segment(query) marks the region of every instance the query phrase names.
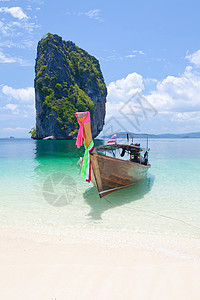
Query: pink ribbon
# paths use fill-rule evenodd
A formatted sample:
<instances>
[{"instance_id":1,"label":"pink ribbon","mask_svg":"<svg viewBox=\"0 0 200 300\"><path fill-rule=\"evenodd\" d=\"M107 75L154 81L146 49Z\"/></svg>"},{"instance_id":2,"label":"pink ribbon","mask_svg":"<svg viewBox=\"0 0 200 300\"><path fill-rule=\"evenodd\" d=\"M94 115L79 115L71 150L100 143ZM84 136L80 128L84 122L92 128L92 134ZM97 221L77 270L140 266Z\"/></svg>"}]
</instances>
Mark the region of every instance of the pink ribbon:
<instances>
[{"instance_id":1,"label":"pink ribbon","mask_svg":"<svg viewBox=\"0 0 200 300\"><path fill-rule=\"evenodd\" d=\"M90 112L88 111L86 112L79 112L75 113L76 116L79 124L80 125L77 138L76 143L76 144L79 149L81 145L82 147L83 141L83 124L85 124L89 122L90 122ZM82 113L83 114L82 117L85 116L86 113L87 113L86 117L83 122L80 122L79 120L79 116L80 118Z\"/></svg>"}]
</instances>

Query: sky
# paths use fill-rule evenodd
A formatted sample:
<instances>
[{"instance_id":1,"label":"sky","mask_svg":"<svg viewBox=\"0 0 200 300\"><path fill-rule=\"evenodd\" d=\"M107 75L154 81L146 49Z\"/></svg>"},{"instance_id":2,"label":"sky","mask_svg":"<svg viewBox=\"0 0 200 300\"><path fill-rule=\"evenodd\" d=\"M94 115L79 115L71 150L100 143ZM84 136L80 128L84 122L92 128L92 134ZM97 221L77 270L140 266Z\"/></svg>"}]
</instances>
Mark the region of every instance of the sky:
<instances>
[{"instance_id":1,"label":"sky","mask_svg":"<svg viewBox=\"0 0 200 300\"><path fill-rule=\"evenodd\" d=\"M104 130L110 127L114 130L156 133L180 133L200 131L200 20L199 16L200 6L200 1L169 0L165 1L156 0L130 1L103 1L29 0L0 0L0 138L12 136L17 137L29 137L28 131L35 125L34 92L34 67L37 50L37 43L48 32L60 35L65 40L70 40L80 47L96 57L99 61L108 90L106 110L106 124Z\"/></svg>"}]
</instances>

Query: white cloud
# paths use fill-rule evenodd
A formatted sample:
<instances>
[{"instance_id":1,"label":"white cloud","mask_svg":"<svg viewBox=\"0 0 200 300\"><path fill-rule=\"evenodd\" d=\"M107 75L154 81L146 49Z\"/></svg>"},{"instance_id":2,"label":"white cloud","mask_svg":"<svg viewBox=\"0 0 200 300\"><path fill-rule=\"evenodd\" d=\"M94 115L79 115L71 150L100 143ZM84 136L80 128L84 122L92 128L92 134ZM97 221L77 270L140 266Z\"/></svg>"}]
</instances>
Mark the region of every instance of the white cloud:
<instances>
[{"instance_id":1,"label":"white cloud","mask_svg":"<svg viewBox=\"0 0 200 300\"><path fill-rule=\"evenodd\" d=\"M200 67L200 50L197 51L192 54L188 55L187 54L185 58L187 59L192 63L198 67Z\"/></svg>"},{"instance_id":2,"label":"white cloud","mask_svg":"<svg viewBox=\"0 0 200 300\"><path fill-rule=\"evenodd\" d=\"M13 47L23 49L31 49L35 47L36 49L37 42L30 39L26 39L22 40L18 42L14 42L10 40L5 40L0 42L0 47L13 48Z\"/></svg>"},{"instance_id":3,"label":"white cloud","mask_svg":"<svg viewBox=\"0 0 200 300\"><path fill-rule=\"evenodd\" d=\"M45 2L41 0L26 0L32 3L30 4L35 3L39 5L43 5Z\"/></svg>"},{"instance_id":4,"label":"white cloud","mask_svg":"<svg viewBox=\"0 0 200 300\"><path fill-rule=\"evenodd\" d=\"M124 78L118 80L114 82L111 82L108 86L108 102L112 102L115 103L121 101L127 101L131 96L137 92L141 92L144 88L143 80L142 76L136 73L132 73L130 74L129 74Z\"/></svg>"},{"instance_id":5,"label":"white cloud","mask_svg":"<svg viewBox=\"0 0 200 300\"><path fill-rule=\"evenodd\" d=\"M99 20L99 21L103 21L103 19L101 19L100 14L101 14L101 10L99 9L92 9L94 10L89 10L89 11L85 13L85 15L92 19Z\"/></svg>"},{"instance_id":6,"label":"white cloud","mask_svg":"<svg viewBox=\"0 0 200 300\"><path fill-rule=\"evenodd\" d=\"M91 19L93 19L101 22L105 21L101 18L101 10L99 9L93 9L91 10L90 10L86 12L79 12L81 11L77 12L74 11L72 12L69 11L65 14L69 15L82 16L86 16L90 18Z\"/></svg>"},{"instance_id":7,"label":"white cloud","mask_svg":"<svg viewBox=\"0 0 200 300\"><path fill-rule=\"evenodd\" d=\"M5 7L1 7L0 10L0 12L8 13L12 15L12 17L16 18L20 20L27 20L28 18L28 17L23 11L21 7L9 7L11 8Z\"/></svg>"},{"instance_id":8,"label":"white cloud","mask_svg":"<svg viewBox=\"0 0 200 300\"><path fill-rule=\"evenodd\" d=\"M33 65L30 62L18 57L13 57L9 55L3 53L3 52L0 48L0 63L18 63L22 66L28 66Z\"/></svg>"},{"instance_id":9,"label":"white cloud","mask_svg":"<svg viewBox=\"0 0 200 300\"><path fill-rule=\"evenodd\" d=\"M129 58L133 58L137 55L133 54L129 54L131 55L126 55L125 57Z\"/></svg>"},{"instance_id":10,"label":"white cloud","mask_svg":"<svg viewBox=\"0 0 200 300\"><path fill-rule=\"evenodd\" d=\"M114 54L115 55L110 55L104 58L105 57L101 57L101 60L106 61L110 61L123 60L123 57L121 56L116 55Z\"/></svg>"},{"instance_id":11,"label":"white cloud","mask_svg":"<svg viewBox=\"0 0 200 300\"><path fill-rule=\"evenodd\" d=\"M176 111L183 112L200 111L200 74L195 72L194 72L192 68L188 66L185 71L181 76L177 77L173 76L169 76L162 81L157 83L156 89L149 94L147 98L158 110L163 111Z\"/></svg>"},{"instance_id":12,"label":"white cloud","mask_svg":"<svg viewBox=\"0 0 200 300\"><path fill-rule=\"evenodd\" d=\"M14 18L9 18L7 17L3 19L0 20L0 34L4 36L4 39L1 40L0 47L5 47L10 48L14 47L23 48L29 48L35 47L37 43L36 42L33 35L36 29L40 27L41 26L36 23L35 18L36 17L28 17L23 11L20 7L10 7L12 8L5 7L1 7L0 10L1 13L6 13L10 15ZM28 64L23 62L23 59L17 61L22 62L23 65Z\"/></svg>"},{"instance_id":13,"label":"white cloud","mask_svg":"<svg viewBox=\"0 0 200 300\"><path fill-rule=\"evenodd\" d=\"M34 22L22 22L14 21L16 22L12 22L11 26L14 27L24 29L28 32L31 33L35 30L33 29L39 28L40 26L35 24Z\"/></svg>"},{"instance_id":14,"label":"white cloud","mask_svg":"<svg viewBox=\"0 0 200 300\"><path fill-rule=\"evenodd\" d=\"M23 22L17 21L11 21L13 22L7 21L0 21L0 31L3 35L7 37L11 37L14 39L18 38L25 35L27 33L31 34L33 33L35 29L41 27L34 22L32 22L25 20Z\"/></svg>"},{"instance_id":15,"label":"white cloud","mask_svg":"<svg viewBox=\"0 0 200 300\"><path fill-rule=\"evenodd\" d=\"M35 94L34 89L33 87L22 88L20 89L15 89L6 85L5 84L2 88L2 93L5 95L18 100L21 102L24 102L33 103L34 101Z\"/></svg>"},{"instance_id":16,"label":"white cloud","mask_svg":"<svg viewBox=\"0 0 200 300\"><path fill-rule=\"evenodd\" d=\"M15 111L18 106L18 105L10 103L4 106L6 107L3 108L8 109L12 111Z\"/></svg>"},{"instance_id":17,"label":"white cloud","mask_svg":"<svg viewBox=\"0 0 200 300\"><path fill-rule=\"evenodd\" d=\"M26 132L27 130L27 128L19 127L17 127L13 128L9 127L7 128L3 128L4 131L11 132Z\"/></svg>"},{"instance_id":18,"label":"white cloud","mask_svg":"<svg viewBox=\"0 0 200 300\"><path fill-rule=\"evenodd\" d=\"M0 21L0 32L5 36L13 36L14 34L14 27L11 21L9 24L7 21L7 23Z\"/></svg>"},{"instance_id":19,"label":"white cloud","mask_svg":"<svg viewBox=\"0 0 200 300\"><path fill-rule=\"evenodd\" d=\"M13 63L17 62L17 58L11 57L4 54L0 48L0 63Z\"/></svg>"},{"instance_id":20,"label":"white cloud","mask_svg":"<svg viewBox=\"0 0 200 300\"><path fill-rule=\"evenodd\" d=\"M194 71L189 65L181 76L167 76L163 81L158 81L154 79L145 79L137 73L131 73L126 77L111 83L108 86L108 105L115 104L115 109L118 104L122 104L129 100L131 96L138 92L145 91L146 81L150 80L155 83L155 89L150 92L145 96L150 103L160 112L191 112L200 111L200 73Z\"/></svg>"},{"instance_id":21,"label":"white cloud","mask_svg":"<svg viewBox=\"0 0 200 300\"><path fill-rule=\"evenodd\" d=\"M172 116L172 121L175 121L180 123L184 123L188 121L193 122L193 121L200 124L200 111L196 111L198 112L182 112L184 113L180 112L174 113Z\"/></svg>"},{"instance_id":22,"label":"white cloud","mask_svg":"<svg viewBox=\"0 0 200 300\"><path fill-rule=\"evenodd\" d=\"M124 54L126 53L122 54L123 53L119 54L116 50L111 50L113 51L109 51L109 53L110 55L105 56L107 57L100 57L101 60L106 61L123 60L128 58L132 59L136 57L138 57L138 53L140 55L147 55L141 50L135 50L129 51L128 50L129 54ZM106 50L103 51L106 52Z\"/></svg>"},{"instance_id":23,"label":"white cloud","mask_svg":"<svg viewBox=\"0 0 200 300\"><path fill-rule=\"evenodd\" d=\"M134 50L131 52L136 53L137 53L141 55L147 55L141 50Z\"/></svg>"},{"instance_id":24,"label":"white cloud","mask_svg":"<svg viewBox=\"0 0 200 300\"><path fill-rule=\"evenodd\" d=\"M107 116L106 114L107 119L108 119L113 116L119 116L121 117L119 112L121 108L135 93L140 92L144 89L143 80L142 76L136 73L131 73L126 76L126 77L110 83L107 88L108 88L108 94L106 106Z\"/></svg>"},{"instance_id":25,"label":"white cloud","mask_svg":"<svg viewBox=\"0 0 200 300\"><path fill-rule=\"evenodd\" d=\"M106 119L117 117L123 125L131 130L141 129L141 131L156 132L180 132L198 131L200 124L200 74L189 65L181 76L167 76L164 80L160 81L153 79L146 79L136 73L131 73L126 77L111 83L108 86L107 111ZM139 102L137 103L134 99L132 103L131 96L137 92L142 92L145 96L142 107L146 109L146 118L145 116ZM154 87L152 91L145 91L146 82L150 81L154 83ZM132 118L133 122L137 127L132 126L129 119ZM137 113L139 117L135 117Z\"/></svg>"},{"instance_id":26,"label":"white cloud","mask_svg":"<svg viewBox=\"0 0 200 300\"><path fill-rule=\"evenodd\" d=\"M143 55L147 55L141 50L134 50L130 51L133 53L124 56L127 58L135 58L137 54Z\"/></svg>"}]
</instances>

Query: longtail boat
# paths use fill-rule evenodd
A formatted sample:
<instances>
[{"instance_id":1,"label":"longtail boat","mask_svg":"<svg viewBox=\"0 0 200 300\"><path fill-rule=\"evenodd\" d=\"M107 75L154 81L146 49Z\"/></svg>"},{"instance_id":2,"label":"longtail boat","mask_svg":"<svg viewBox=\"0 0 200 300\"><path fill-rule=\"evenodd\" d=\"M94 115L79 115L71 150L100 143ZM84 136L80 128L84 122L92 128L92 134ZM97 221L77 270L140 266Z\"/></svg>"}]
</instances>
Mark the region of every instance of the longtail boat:
<instances>
[{"instance_id":1,"label":"longtail boat","mask_svg":"<svg viewBox=\"0 0 200 300\"><path fill-rule=\"evenodd\" d=\"M150 149L146 148L140 147L140 144L119 144L114 141L108 144L94 148L94 144L92 138L90 119L90 112L77 112L76 115L78 122L80 126L77 138L76 144L79 149L82 144L82 140L84 139L85 152L83 160L81 164L82 169L81 174L87 181L91 182L97 187L100 198L101 198L115 191L138 184L140 182L145 178L148 170L151 166L148 160L148 153ZM117 153L121 152L118 158L116 153Z\"/></svg>"}]
</instances>

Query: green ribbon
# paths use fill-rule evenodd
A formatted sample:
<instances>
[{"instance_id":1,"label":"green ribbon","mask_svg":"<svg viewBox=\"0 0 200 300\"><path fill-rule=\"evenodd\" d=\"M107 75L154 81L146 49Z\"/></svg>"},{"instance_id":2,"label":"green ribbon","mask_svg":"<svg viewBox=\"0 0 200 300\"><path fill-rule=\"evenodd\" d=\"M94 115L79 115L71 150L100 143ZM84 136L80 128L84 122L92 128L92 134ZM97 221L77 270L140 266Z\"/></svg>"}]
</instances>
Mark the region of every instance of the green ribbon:
<instances>
[{"instance_id":1,"label":"green ribbon","mask_svg":"<svg viewBox=\"0 0 200 300\"><path fill-rule=\"evenodd\" d=\"M85 149L84 157L83 159L83 163L81 171L81 176L85 178L86 174L89 161L89 154L90 156L89 150L93 145L93 139L87 148L84 141L83 141Z\"/></svg>"}]
</instances>

